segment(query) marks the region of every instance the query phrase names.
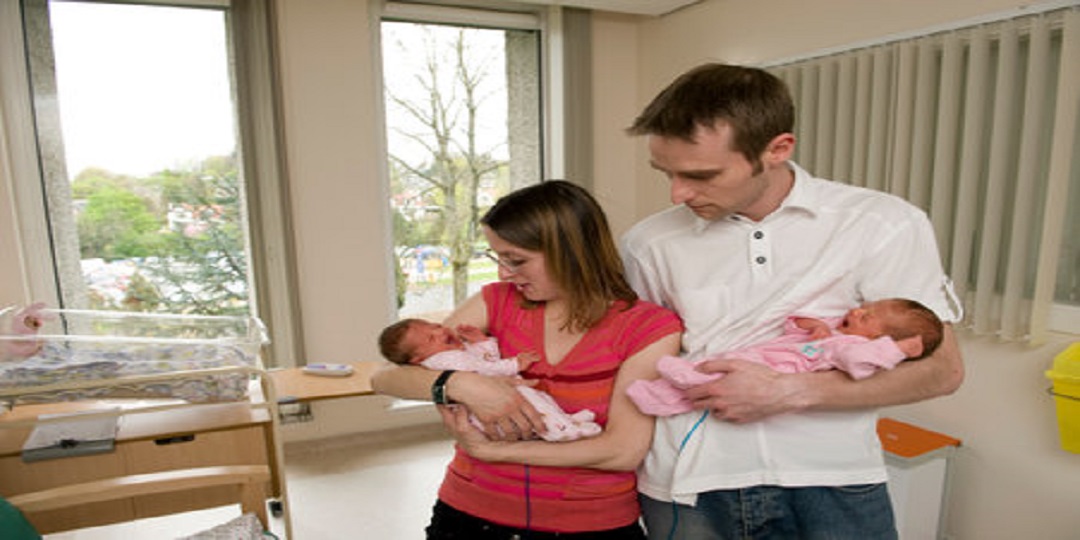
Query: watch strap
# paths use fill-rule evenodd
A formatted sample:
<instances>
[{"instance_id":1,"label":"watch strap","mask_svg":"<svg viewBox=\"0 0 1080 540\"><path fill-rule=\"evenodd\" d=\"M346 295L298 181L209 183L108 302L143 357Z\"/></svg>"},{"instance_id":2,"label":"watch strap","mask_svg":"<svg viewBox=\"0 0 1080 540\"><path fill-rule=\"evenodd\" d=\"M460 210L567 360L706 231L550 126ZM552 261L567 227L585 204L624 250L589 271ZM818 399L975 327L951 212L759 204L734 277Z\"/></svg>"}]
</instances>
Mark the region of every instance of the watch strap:
<instances>
[{"instance_id":1,"label":"watch strap","mask_svg":"<svg viewBox=\"0 0 1080 540\"><path fill-rule=\"evenodd\" d=\"M432 385L431 389L432 401L438 405L446 405L451 403L446 393L446 384L449 379L456 371L454 370L445 370L438 376Z\"/></svg>"}]
</instances>

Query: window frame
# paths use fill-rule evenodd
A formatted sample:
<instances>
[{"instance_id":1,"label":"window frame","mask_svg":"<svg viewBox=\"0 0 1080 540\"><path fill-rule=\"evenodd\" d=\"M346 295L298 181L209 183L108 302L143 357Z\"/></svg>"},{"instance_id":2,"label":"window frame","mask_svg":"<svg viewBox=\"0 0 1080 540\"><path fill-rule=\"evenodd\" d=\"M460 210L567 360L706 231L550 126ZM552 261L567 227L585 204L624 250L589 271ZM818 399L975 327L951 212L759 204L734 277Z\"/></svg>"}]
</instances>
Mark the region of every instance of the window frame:
<instances>
[{"instance_id":1,"label":"window frame","mask_svg":"<svg viewBox=\"0 0 1080 540\"><path fill-rule=\"evenodd\" d=\"M375 6L372 21L373 50L377 53L376 72L382 76L381 36L380 23L385 20L483 26L539 31L541 44L540 75L541 79L542 179L563 178L591 187L593 173L591 64L589 11L559 6L542 6L510 2L499 2L497 10L481 3L446 0L435 0L425 4L390 1ZM380 152L386 156L385 126L379 125L382 135ZM381 101L377 104L381 124L385 118L385 110ZM384 87L380 78L377 86Z\"/></svg>"},{"instance_id":2,"label":"window frame","mask_svg":"<svg viewBox=\"0 0 1080 540\"><path fill-rule=\"evenodd\" d=\"M591 189L593 173L590 11L580 9L502 2L495 6L479 2L466 2L451 0L434 0L424 4L390 1L372 6L371 22L372 50L376 56L374 69L380 96L384 88L381 26L384 21L440 24L538 31L540 44L540 142L541 146L540 181L553 178L569 179ZM376 104L378 137L380 196L389 201L388 143L386 137L386 110L384 101L380 98ZM384 253L393 253L393 230L390 204L383 206L383 220L387 224ZM392 280L388 287L388 321L399 318L396 297L396 283ZM397 261L390 255L385 260L387 276L395 276Z\"/></svg>"}]
</instances>

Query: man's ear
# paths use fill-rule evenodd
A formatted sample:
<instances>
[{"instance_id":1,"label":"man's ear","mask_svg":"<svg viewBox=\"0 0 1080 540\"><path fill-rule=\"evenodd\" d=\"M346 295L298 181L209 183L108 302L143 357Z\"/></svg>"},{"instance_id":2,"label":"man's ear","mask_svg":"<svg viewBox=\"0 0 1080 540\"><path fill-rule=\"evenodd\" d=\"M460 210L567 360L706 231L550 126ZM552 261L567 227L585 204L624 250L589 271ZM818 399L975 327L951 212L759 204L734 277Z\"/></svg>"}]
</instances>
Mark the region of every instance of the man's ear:
<instances>
[{"instance_id":1,"label":"man's ear","mask_svg":"<svg viewBox=\"0 0 1080 540\"><path fill-rule=\"evenodd\" d=\"M781 164L790 160L793 155L796 141L794 135L790 133L783 133L775 137L767 146L762 158L766 166L771 165Z\"/></svg>"}]
</instances>

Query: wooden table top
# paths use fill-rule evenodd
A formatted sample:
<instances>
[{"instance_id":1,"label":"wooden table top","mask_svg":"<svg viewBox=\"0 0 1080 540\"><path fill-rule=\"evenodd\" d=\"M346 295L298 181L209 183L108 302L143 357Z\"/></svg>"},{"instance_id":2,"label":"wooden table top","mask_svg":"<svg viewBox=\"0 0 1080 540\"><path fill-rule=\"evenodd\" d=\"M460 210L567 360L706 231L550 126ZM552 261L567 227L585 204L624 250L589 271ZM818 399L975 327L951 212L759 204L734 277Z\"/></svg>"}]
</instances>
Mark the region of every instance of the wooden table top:
<instances>
[{"instance_id":1,"label":"wooden table top","mask_svg":"<svg viewBox=\"0 0 1080 540\"><path fill-rule=\"evenodd\" d=\"M279 403L306 402L346 397L371 395L375 393L371 385L371 375L387 362L380 361L358 361L349 363L354 369L351 375L343 377L332 377L312 375L303 372L301 368L292 368L269 371L270 376L273 380Z\"/></svg>"}]
</instances>

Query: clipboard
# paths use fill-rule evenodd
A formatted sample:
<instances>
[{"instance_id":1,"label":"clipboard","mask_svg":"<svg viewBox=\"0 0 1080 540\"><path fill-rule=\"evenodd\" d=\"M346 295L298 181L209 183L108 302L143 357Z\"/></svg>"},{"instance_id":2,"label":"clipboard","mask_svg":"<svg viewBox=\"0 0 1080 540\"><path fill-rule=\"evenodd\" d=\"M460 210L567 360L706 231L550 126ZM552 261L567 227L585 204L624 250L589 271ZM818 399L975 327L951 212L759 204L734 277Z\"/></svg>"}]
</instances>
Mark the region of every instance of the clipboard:
<instances>
[{"instance_id":1,"label":"clipboard","mask_svg":"<svg viewBox=\"0 0 1080 540\"><path fill-rule=\"evenodd\" d=\"M43 415L39 418L46 421L37 425L23 445L22 461L29 462L104 453L114 451L115 439L119 422L119 416L115 414L102 415L100 411L85 411L77 413ZM118 412L119 407L113 409Z\"/></svg>"}]
</instances>

